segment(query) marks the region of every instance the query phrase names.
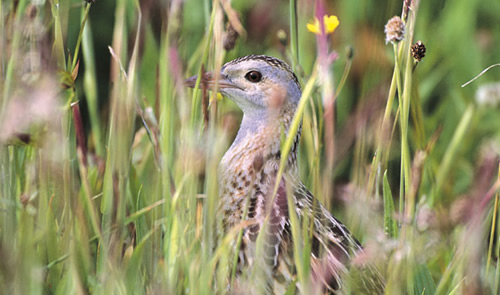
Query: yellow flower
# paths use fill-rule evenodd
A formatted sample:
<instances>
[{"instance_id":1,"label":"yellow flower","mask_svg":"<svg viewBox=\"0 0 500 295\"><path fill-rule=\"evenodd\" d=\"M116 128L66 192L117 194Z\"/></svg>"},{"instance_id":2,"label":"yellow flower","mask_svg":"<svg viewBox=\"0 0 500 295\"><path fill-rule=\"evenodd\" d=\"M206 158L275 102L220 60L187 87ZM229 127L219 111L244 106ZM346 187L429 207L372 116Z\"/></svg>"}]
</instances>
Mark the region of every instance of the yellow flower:
<instances>
[{"instance_id":1,"label":"yellow flower","mask_svg":"<svg viewBox=\"0 0 500 295\"><path fill-rule=\"evenodd\" d=\"M337 17L337 16L332 15L330 16L324 15L323 20L326 33L326 34L330 34L334 32L335 30L339 25L339 21ZM320 24L318 18L315 18L314 23L315 24L309 23L307 25L307 29L311 32L315 34L321 34L321 29Z\"/></svg>"},{"instance_id":2,"label":"yellow flower","mask_svg":"<svg viewBox=\"0 0 500 295\"><path fill-rule=\"evenodd\" d=\"M327 35L329 33L333 33L338 26L339 26L339 22L338 17L333 15L329 16L324 15L324 22Z\"/></svg>"}]
</instances>

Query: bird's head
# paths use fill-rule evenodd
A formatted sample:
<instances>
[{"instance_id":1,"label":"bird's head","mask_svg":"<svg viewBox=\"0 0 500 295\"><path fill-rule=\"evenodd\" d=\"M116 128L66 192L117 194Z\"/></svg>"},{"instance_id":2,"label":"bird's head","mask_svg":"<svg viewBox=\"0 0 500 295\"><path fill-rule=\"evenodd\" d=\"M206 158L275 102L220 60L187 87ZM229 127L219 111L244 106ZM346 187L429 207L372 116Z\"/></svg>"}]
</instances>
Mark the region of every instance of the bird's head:
<instances>
[{"instance_id":1,"label":"bird's head","mask_svg":"<svg viewBox=\"0 0 500 295\"><path fill-rule=\"evenodd\" d=\"M232 100L241 108L245 115L264 115L270 110L281 109L285 107L294 111L301 97L301 92L300 85L297 78L289 66L284 62L278 59L272 57L261 55L251 55L236 59L227 63L222 68L218 80L218 91ZM202 78L202 82L209 88L213 86L216 82L216 75L212 73L206 73ZM186 85L190 87L194 87L198 76L194 76L186 80Z\"/></svg>"}]
</instances>

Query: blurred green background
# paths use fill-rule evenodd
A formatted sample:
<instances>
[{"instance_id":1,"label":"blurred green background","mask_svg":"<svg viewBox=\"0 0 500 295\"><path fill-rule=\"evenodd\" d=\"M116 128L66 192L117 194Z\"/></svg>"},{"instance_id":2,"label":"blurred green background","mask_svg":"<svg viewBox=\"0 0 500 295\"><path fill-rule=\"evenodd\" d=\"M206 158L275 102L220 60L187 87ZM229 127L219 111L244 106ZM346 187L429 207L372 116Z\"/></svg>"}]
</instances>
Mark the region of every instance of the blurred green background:
<instances>
[{"instance_id":1,"label":"blurred green background","mask_svg":"<svg viewBox=\"0 0 500 295\"><path fill-rule=\"evenodd\" d=\"M212 294L216 285L223 291L224 271L215 267L220 259L229 259L229 243L214 246L213 233L217 192L216 170L218 161L236 133L242 114L229 99L211 101L210 127L204 120L200 94L184 88L182 80L198 73L202 64L208 71L231 59L250 54L266 54L294 63L290 47L290 2L281 0L187 1L124 0L87 2L74 0L2 0L0 8L0 195L0 290L13 294ZM500 145L500 67L494 67L465 88L460 86L489 66L500 62L500 0L444 0L420 1L413 41L421 40L427 48L426 55L413 71L408 139L417 206L411 221L391 211L380 195L386 194L398 206L400 183L400 133L397 119L392 139L383 149L388 155L386 187L381 184L384 171L377 171L376 193L367 195L369 177L394 68L393 45L385 43L384 26L392 16L401 14L403 1L364 1L325 1L327 13L338 16L341 24L329 39L329 47L340 55L333 65L333 85L338 85L344 73L349 73L335 105L335 164L332 170L325 169L324 136L315 122L323 123L321 98L317 86L306 112L300 158L301 176L307 186L345 223L365 245L389 283L387 294L498 294L500 279L498 217L498 196ZM306 24L314 21L315 1L301 0L297 1L298 53L297 74L303 87L311 74L317 56L315 35L306 30ZM245 31L231 50L223 51L222 44L229 20L222 4L236 11ZM397 220L399 234L391 235L383 225L388 220ZM336 189L323 195L322 182ZM391 111L391 123L398 115L396 104ZM420 164L417 154L425 157Z\"/></svg>"}]
</instances>

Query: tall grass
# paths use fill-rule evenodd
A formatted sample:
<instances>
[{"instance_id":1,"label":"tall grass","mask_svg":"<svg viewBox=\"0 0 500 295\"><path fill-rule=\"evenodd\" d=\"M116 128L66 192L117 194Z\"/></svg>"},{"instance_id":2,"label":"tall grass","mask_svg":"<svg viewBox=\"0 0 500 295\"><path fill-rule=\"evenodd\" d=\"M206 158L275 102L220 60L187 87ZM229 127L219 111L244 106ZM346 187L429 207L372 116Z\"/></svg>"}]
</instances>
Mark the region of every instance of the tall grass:
<instances>
[{"instance_id":1,"label":"tall grass","mask_svg":"<svg viewBox=\"0 0 500 295\"><path fill-rule=\"evenodd\" d=\"M233 248L248 224L244 222L216 241L218 191L216 167L235 134L241 114L233 103L201 88L188 91L183 84L184 78L210 70L218 71L225 61L246 54L269 54L288 61L297 73L305 91L291 134L297 130L300 117L303 123L299 162L302 178L307 187L343 221L363 244L366 252L351 263L376 265L387 281L386 294L498 294L500 284L498 204L500 181L500 93L489 93L489 106L474 97L483 83L500 80L496 67L464 88L459 87L486 67L500 60L498 0L389 1L385 3L306 1L268 2L188 0L156 1L46 1L2 1L0 5L0 290L8 294L151 294L180 293L203 294L224 293L228 285L236 284L234 269L235 258ZM297 274L303 292L319 292L309 279L309 221L300 222L291 216ZM393 46L384 44L383 25L408 4L405 39ZM338 15L341 25L333 35L321 39L306 30L306 24L324 13ZM419 39L427 46L427 56L416 65L410 54L410 46ZM228 52L223 46L228 21L241 37ZM239 280L240 287L252 288L262 275L256 267ZM283 154L288 152L293 134L283 140ZM286 30L288 38L277 37L278 29ZM335 49L338 59L324 59ZM356 294L355 282L347 289Z\"/></svg>"}]
</instances>

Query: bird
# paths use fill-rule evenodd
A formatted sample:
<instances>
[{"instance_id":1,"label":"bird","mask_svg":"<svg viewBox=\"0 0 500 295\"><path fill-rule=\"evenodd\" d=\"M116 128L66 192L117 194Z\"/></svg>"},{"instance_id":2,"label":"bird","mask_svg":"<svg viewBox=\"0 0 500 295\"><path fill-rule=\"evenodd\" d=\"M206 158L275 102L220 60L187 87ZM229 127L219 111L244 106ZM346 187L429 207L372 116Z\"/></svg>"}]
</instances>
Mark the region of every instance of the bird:
<instances>
[{"instance_id":1,"label":"bird","mask_svg":"<svg viewBox=\"0 0 500 295\"><path fill-rule=\"evenodd\" d=\"M288 64L277 58L264 55L249 55L235 59L224 64L218 74L209 72L203 74L200 80L204 86L211 88L216 84L219 92L233 101L243 112L241 124L234 141L221 159L218 170L219 186L219 201L217 216L220 220L217 232L219 236L225 235L234 227L246 222L237 256L237 269L241 277L244 270L258 264L263 269L264 290L256 293L283 294L295 287L302 293L308 293L297 281L290 214L288 199L293 201L295 212L300 224L306 219L312 222L310 269L312 285L321 287L321 292L340 294L346 293L346 278L349 272L350 261L363 251L362 246L350 232L347 227L331 214L313 195L300 180L297 156L302 126L295 136L281 179L277 179L281 158L281 141L283 134L287 135L302 95L301 87L297 77ZM366 294L378 294L383 292L384 284L383 279L375 267L369 266L361 272L368 273L360 284L365 285ZM186 80L187 87L195 87L198 77L194 76ZM257 249L259 234L264 237L260 252ZM247 291L231 293L252 293L249 289L239 288ZM278 189L274 196L274 186L279 183Z\"/></svg>"}]
</instances>

